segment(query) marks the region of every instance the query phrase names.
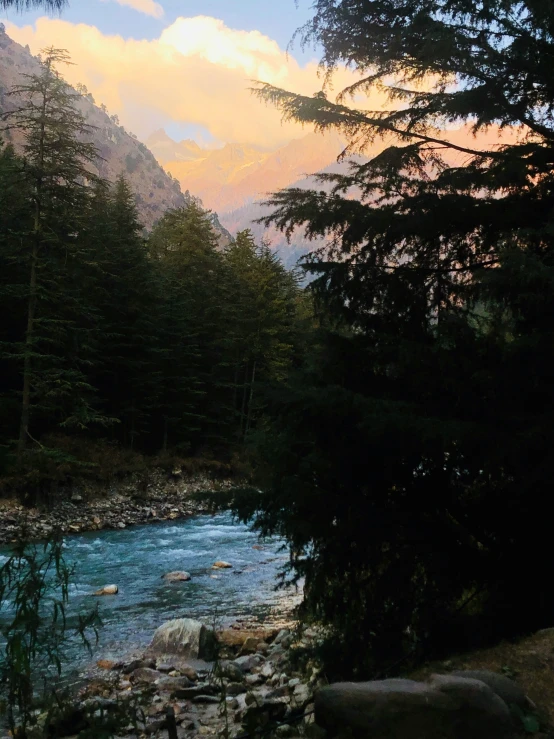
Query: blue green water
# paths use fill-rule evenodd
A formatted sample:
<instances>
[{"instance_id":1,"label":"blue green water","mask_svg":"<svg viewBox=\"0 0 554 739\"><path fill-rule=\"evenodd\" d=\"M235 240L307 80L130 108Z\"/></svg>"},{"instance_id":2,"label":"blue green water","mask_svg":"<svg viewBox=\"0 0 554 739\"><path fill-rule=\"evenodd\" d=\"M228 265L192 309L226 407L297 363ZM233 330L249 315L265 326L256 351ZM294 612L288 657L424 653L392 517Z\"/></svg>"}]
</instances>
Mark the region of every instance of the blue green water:
<instances>
[{"instance_id":1,"label":"blue green water","mask_svg":"<svg viewBox=\"0 0 554 739\"><path fill-rule=\"evenodd\" d=\"M103 625L94 657L120 656L148 644L155 629L166 620L179 617L194 617L209 623L216 621L223 625L238 619L280 622L297 597L294 590L275 592L276 574L287 558L278 541L261 541L246 525L235 522L228 513L214 516L200 516L186 520L131 527L124 530L105 530L69 536L64 540L66 562L75 564L75 574L70 596L69 614L92 608L98 602ZM188 582L169 584L162 579L163 574L175 570L186 570L193 578ZM96 589L109 584L118 584L119 595L95 598L91 595ZM91 659L73 644L68 655L75 666ZM233 564L232 569L214 571L211 564L221 559ZM8 553L3 549L0 553L0 565ZM261 544L262 550L252 548Z\"/></svg>"}]
</instances>

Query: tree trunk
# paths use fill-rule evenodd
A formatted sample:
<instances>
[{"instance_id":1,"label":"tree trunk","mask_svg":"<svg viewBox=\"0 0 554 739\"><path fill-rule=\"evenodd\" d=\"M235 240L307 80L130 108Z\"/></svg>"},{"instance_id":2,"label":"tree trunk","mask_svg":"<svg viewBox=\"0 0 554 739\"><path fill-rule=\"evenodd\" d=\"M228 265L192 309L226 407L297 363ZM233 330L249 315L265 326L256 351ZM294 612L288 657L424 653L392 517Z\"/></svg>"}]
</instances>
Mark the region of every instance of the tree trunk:
<instances>
[{"instance_id":1,"label":"tree trunk","mask_svg":"<svg viewBox=\"0 0 554 739\"><path fill-rule=\"evenodd\" d=\"M253 366L252 375L250 386L250 391L247 412L247 418L246 423L245 436L247 435L250 428L251 417L252 409L252 403L253 399L254 385L256 372L257 363L255 359Z\"/></svg>"},{"instance_id":2,"label":"tree trunk","mask_svg":"<svg viewBox=\"0 0 554 739\"><path fill-rule=\"evenodd\" d=\"M22 401L18 449L18 457L22 455L25 450L29 434L30 411L31 405L31 389L32 355L34 340L34 328L37 299L37 266L41 235L42 195L44 160L45 132L45 123L47 96L44 92L41 107L42 121L40 130L38 160L39 167L35 184L35 207L33 229L33 245L32 249L29 288L29 295L24 354Z\"/></svg>"},{"instance_id":3,"label":"tree trunk","mask_svg":"<svg viewBox=\"0 0 554 739\"><path fill-rule=\"evenodd\" d=\"M37 272L38 250L38 238L34 238L31 260L31 269L29 287L29 296L27 316L27 324L25 340L23 372L23 384L21 414L19 438L18 445L18 454L21 455L25 450L29 434L29 430L31 399L31 389L32 355L34 339L34 326L36 310L37 294Z\"/></svg>"}]
</instances>

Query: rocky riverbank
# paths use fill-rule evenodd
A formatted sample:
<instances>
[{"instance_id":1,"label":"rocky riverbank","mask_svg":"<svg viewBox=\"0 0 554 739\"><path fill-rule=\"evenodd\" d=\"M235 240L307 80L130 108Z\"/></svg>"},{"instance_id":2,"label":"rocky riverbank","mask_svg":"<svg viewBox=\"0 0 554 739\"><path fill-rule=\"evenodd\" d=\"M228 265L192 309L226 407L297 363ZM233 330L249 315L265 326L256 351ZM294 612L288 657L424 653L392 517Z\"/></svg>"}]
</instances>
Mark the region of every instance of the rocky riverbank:
<instances>
[{"instance_id":1,"label":"rocky riverbank","mask_svg":"<svg viewBox=\"0 0 554 739\"><path fill-rule=\"evenodd\" d=\"M107 528L122 529L132 525L189 517L206 511L206 506L194 499L194 493L227 489L231 483L203 475L187 476L177 468L170 472L160 469L153 469L146 473L134 474L107 484L93 481L83 480L61 490L48 506L28 508L22 505L16 500L0 499L0 545L14 542L22 534L31 539L42 539L48 537L55 529L67 534Z\"/></svg>"},{"instance_id":2,"label":"rocky riverbank","mask_svg":"<svg viewBox=\"0 0 554 739\"><path fill-rule=\"evenodd\" d=\"M317 634L308 628L300 637L289 629L231 628L214 633L209 627L191 619L179 619L163 625L155 634L151 645L141 657L127 662L99 661L96 675L90 679L80 693L78 702L56 725L56 736L72 736L87 726L99 731L103 721L118 724L117 737L164 737L168 739L193 739L206 736L220 736L231 739L270 727L274 728L278 737L297 736L301 727L313 722L313 692L323 683L315 666L301 672L291 660L293 647L310 647ZM36 731L38 737L45 728L40 721Z\"/></svg>"}]
</instances>

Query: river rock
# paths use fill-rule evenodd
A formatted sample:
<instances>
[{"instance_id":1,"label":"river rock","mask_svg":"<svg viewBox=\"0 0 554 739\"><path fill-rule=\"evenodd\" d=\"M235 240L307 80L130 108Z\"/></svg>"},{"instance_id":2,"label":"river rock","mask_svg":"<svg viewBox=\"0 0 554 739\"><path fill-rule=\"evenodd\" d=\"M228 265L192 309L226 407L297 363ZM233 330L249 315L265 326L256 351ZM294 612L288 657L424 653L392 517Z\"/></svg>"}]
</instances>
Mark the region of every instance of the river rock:
<instances>
[{"instance_id":1,"label":"river rock","mask_svg":"<svg viewBox=\"0 0 554 739\"><path fill-rule=\"evenodd\" d=\"M156 680L156 685L161 691L172 692L186 688L192 687L192 682L185 676L176 677L164 676Z\"/></svg>"},{"instance_id":2,"label":"river rock","mask_svg":"<svg viewBox=\"0 0 554 739\"><path fill-rule=\"evenodd\" d=\"M113 670L117 669L118 665L121 664L112 660L106 659L101 659L97 661L96 665L101 669L109 670Z\"/></svg>"},{"instance_id":3,"label":"river rock","mask_svg":"<svg viewBox=\"0 0 554 739\"><path fill-rule=\"evenodd\" d=\"M149 651L163 655L179 655L185 658L210 660L216 657L217 641L213 630L196 620L188 618L170 620L158 628L154 634Z\"/></svg>"},{"instance_id":4,"label":"river rock","mask_svg":"<svg viewBox=\"0 0 554 739\"><path fill-rule=\"evenodd\" d=\"M125 674L129 674L140 668L145 668L154 669L156 666L154 660L144 659L135 659L123 666L122 673Z\"/></svg>"},{"instance_id":5,"label":"river rock","mask_svg":"<svg viewBox=\"0 0 554 739\"><path fill-rule=\"evenodd\" d=\"M232 564L229 563L225 561L217 561L213 564L212 568L215 569L227 569L232 568Z\"/></svg>"},{"instance_id":6,"label":"river rock","mask_svg":"<svg viewBox=\"0 0 554 739\"><path fill-rule=\"evenodd\" d=\"M152 684L164 677L161 673L156 670L150 668L142 667L133 671L130 675L130 681L133 683L143 683Z\"/></svg>"},{"instance_id":7,"label":"river rock","mask_svg":"<svg viewBox=\"0 0 554 739\"><path fill-rule=\"evenodd\" d=\"M162 580L163 579L168 582L176 582L187 581L191 580L191 576L188 572L182 571L174 571L166 574L162 576Z\"/></svg>"},{"instance_id":8,"label":"river rock","mask_svg":"<svg viewBox=\"0 0 554 739\"><path fill-rule=\"evenodd\" d=\"M509 710L503 700L481 681L455 676L434 676L426 683L403 679L393 679L360 683L338 683L323 688L315 694L315 720L331 737L345 730L354 737L378 739L397 737L404 739L488 739L511 739L514 735L514 727Z\"/></svg>"},{"instance_id":9,"label":"river rock","mask_svg":"<svg viewBox=\"0 0 554 739\"><path fill-rule=\"evenodd\" d=\"M247 655L241 656L234 660L232 663L240 669L242 673L246 673L250 672L255 668L259 666L262 661L262 657L256 654L254 655Z\"/></svg>"},{"instance_id":10,"label":"river rock","mask_svg":"<svg viewBox=\"0 0 554 739\"><path fill-rule=\"evenodd\" d=\"M246 693L247 689L245 685L241 682L231 682L225 687L225 691L226 695L231 696L235 696L240 695Z\"/></svg>"},{"instance_id":11,"label":"river rock","mask_svg":"<svg viewBox=\"0 0 554 739\"><path fill-rule=\"evenodd\" d=\"M238 682L244 679L244 675L242 669L237 665L232 662L226 661L222 661L218 667L218 672L220 676L225 677L233 681Z\"/></svg>"},{"instance_id":12,"label":"river rock","mask_svg":"<svg viewBox=\"0 0 554 739\"><path fill-rule=\"evenodd\" d=\"M118 594L119 590L117 585L114 584L105 586L94 592L93 596L98 596L113 595Z\"/></svg>"}]
</instances>

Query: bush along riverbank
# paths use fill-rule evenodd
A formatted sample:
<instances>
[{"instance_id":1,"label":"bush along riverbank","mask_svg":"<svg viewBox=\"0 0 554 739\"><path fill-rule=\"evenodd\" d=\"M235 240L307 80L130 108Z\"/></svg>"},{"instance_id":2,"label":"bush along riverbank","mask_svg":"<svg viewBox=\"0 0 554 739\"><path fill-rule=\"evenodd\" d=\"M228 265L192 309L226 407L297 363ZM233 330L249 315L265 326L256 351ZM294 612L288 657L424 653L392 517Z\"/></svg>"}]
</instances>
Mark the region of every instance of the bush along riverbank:
<instances>
[{"instance_id":1,"label":"bush along riverbank","mask_svg":"<svg viewBox=\"0 0 554 739\"><path fill-rule=\"evenodd\" d=\"M43 539L49 537L56 530L68 534L107 528L122 529L134 524L142 524L174 519L179 519L208 511L207 507L193 497L196 493L227 489L231 483L218 477L203 473L189 474L178 468L170 469L155 468L150 470L130 474L110 482L81 479L62 487L47 505L26 507L16 498L0 499L0 545L12 543L22 536L28 539Z\"/></svg>"}]
</instances>

